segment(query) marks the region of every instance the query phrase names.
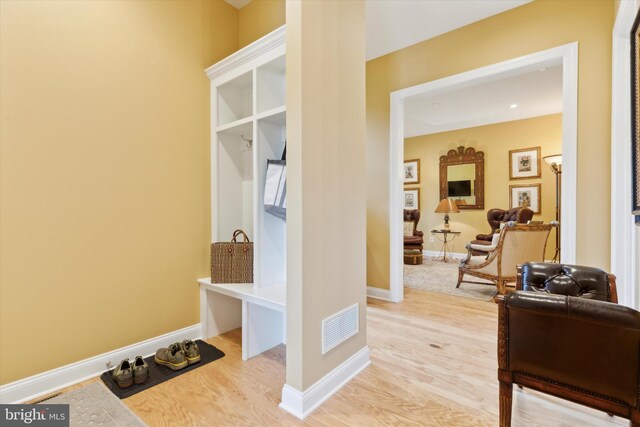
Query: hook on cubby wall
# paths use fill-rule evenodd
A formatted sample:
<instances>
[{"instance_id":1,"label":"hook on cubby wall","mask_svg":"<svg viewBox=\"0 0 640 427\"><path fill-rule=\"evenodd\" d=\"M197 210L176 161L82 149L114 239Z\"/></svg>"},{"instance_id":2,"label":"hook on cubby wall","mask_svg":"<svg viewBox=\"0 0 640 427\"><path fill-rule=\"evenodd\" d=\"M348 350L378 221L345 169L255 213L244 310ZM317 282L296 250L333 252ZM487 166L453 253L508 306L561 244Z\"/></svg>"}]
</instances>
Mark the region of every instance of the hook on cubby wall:
<instances>
[{"instance_id":1,"label":"hook on cubby wall","mask_svg":"<svg viewBox=\"0 0 640 427\"><path fill-rule=\"evenodd\" d=\"M248 151L252 149L253 143L253 141L254 140L245 138L243 134L242 134L240 138L245 143L246 147L246 148L241 151Z\"/></svg>"}]
</instances>

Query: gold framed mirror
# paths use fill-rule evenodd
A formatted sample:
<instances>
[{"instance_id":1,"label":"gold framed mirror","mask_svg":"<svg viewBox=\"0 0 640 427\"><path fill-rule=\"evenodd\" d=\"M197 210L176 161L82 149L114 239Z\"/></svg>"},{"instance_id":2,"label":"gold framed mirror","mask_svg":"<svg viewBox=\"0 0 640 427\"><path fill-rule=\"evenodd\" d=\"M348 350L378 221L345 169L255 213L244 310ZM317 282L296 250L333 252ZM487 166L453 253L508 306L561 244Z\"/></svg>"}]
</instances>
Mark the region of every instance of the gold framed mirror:
<instances>
[{"instance_id":1,"label":"gold framed mirror","mask_svg":"<svg viewBox=\"0 0 640 427\"><path fill-rule=\"evenodd\" d=\"M459 209L474 210L472 209L484 210L484 153L471 147L458 146L457 150L449 150L446 156L440 156L440 199L450 198L456 201Z\"/></svg>"}]
</instances>

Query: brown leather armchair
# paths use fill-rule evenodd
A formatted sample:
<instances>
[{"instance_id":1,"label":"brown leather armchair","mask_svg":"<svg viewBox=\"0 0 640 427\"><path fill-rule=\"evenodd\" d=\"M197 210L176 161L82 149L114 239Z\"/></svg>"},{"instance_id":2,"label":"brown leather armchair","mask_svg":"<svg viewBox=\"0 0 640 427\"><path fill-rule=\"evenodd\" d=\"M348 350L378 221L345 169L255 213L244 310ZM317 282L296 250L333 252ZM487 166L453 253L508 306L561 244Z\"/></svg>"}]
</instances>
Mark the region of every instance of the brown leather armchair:
<instances>
[{"instance_id":1,"label":"brown leather armchair","mask_svg":"<svg viewBox=\"0 0 640 427\"><path fill-rule=\"evenodd\" d=\"M496 208L492 209L487 212L487 220L491 229L490 234L480 234L476 235L476 240L471 241L470 244L479 245L490 245L494 234L496 233L500 226L500 223L505 222L514 221L517 223L525 224L532 219L534 212L530 209L526 207L518 207L507 210ZM479 251L473 251L473 255L485 255L487 254Z\"/></svg>"},{"instance_id":2,"label":"brown leather armchair","mask_svg":"<svg viewBox=\"0 0 640 427\"><path fill-rule=\"evenodd\" d=\"M413 236L404 236L404 250L423 250L423 232L417 230L417 226L421 216L420 211L416 209L417 210L404 210L404 221L413 221L414 223Z\"/></svg>"},{"instance_id":3,"label":"brown leather armchair","mask_svg":"<svg viewBox=\"0 0 640 427\"><path fill-rule=\"evenodd\" d=\"M513 384L530 388L629 419L631 426L640 426L640 312L611 302L617 300L613 276L594 268L543 263L528 263L519 268L517 289L522 289L499 298L498 346L500 427L511 425L512 388Z\"/></svg>"},{"instance_id":4,"label":"brown leather armchair","mask_svg":"<svg viewBox=\"0 0 640 427\"><path fill-rule=\"evenodd\" d=\"M532 219L534 212L530 209L526 207L518 207L507 210L496 208L492 209L487 212L487 220L491 228L490 234L478 234L475 239L491 242L493 235L499 228L501 222L506 222L513 221L525 224Z\"/></svg>"}]
</instances>

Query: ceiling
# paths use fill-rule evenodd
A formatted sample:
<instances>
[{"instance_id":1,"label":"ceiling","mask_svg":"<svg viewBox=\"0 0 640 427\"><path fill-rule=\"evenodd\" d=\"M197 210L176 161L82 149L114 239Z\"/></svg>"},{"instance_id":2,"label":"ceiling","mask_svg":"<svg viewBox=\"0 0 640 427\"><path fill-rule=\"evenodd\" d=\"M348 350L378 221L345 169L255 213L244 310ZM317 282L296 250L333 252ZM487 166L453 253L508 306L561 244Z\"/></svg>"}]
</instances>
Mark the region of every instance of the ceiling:
<instances>
[{"instance_id":1,"label":"ceiling","mask_svg":"<svg viewBox=\"0 0 640 427\"><path fill-rule=\"evenodd\" d=\"M237 9L241 9L252 1L253 0L223 0L226 2Z\"/></svg>"},{"instance_id":2,"label":"ceiling","mask_svg":"<svg viewBox=\"0 0 640 427\"><path fill-rule=\"evenodd\" d=\"M366 60L370 60L459 28L528 3L534 0L366 0ZM253 0L224 0L237 9L241 9Z\"/></svg>"},{"instance_id":3,"label":"ceiling","mask_svg":"<svg viewBox=\"0 0 640 427\"><path fill-rule=\"evenodd\" d=\"M517 70L461 88L447 89L408 98L405 102L405 137L410 137L516 120L562 112L562 66L558 59L533 69L529 68ZM515 104L517 108L510 108Z\"/></svg>"},{"instance_id":4,"label":"ceiling","mask_svg":"<svg viewBox=\"0 0 640 427\"><path fill-rule=\"evenodd\" d=\"M483 81L477 81L467 87L416 96L405 101L405 137L409 137L515 120L562 112L562 64L544 64L545 71L534 69L521 69ZM523 5L534 0L366 0L366 59L370 60ZM252 0L224 0L238 10L249 4ZM509 108L513 104L518 104L518 108Z\"/></svg>"},{"instance_id":5,"label":"ceiling","mask_svg":"<svg viewBox=\"0 0 640 427\"><path fill-rule=\"evenodd\" d=\"M366 0L366 59L370 60L434 37L528 3L533 0Z\"/></svg>"}]
</instances>

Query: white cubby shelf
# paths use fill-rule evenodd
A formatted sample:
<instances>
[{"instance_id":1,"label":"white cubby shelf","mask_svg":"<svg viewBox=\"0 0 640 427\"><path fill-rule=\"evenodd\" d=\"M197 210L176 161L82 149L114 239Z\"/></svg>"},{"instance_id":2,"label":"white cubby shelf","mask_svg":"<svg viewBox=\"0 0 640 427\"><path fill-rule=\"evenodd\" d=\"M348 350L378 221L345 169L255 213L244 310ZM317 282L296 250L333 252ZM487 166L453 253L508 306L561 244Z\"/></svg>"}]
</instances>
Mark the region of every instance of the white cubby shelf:
<instances>
[{"instance_id":1,"label":"white cubby shelf","mask_svg":"<svg viewBox=\"0 0 640 427\"><path fill-rule=\"evenodd\" d=\"M254 282L245 284L212 284L209 278L200 279L202 332L204 339L243 326L243 360L249 358L285 341L286 291L286 222L265 212L263 202L267 160L281 158L286 141L286 63L285 28L282 27L208 68L206 72L211 84L211 208L212 242L229 241L235 229L244 230L254 244Z\"/></svg>"}]
</instances>

